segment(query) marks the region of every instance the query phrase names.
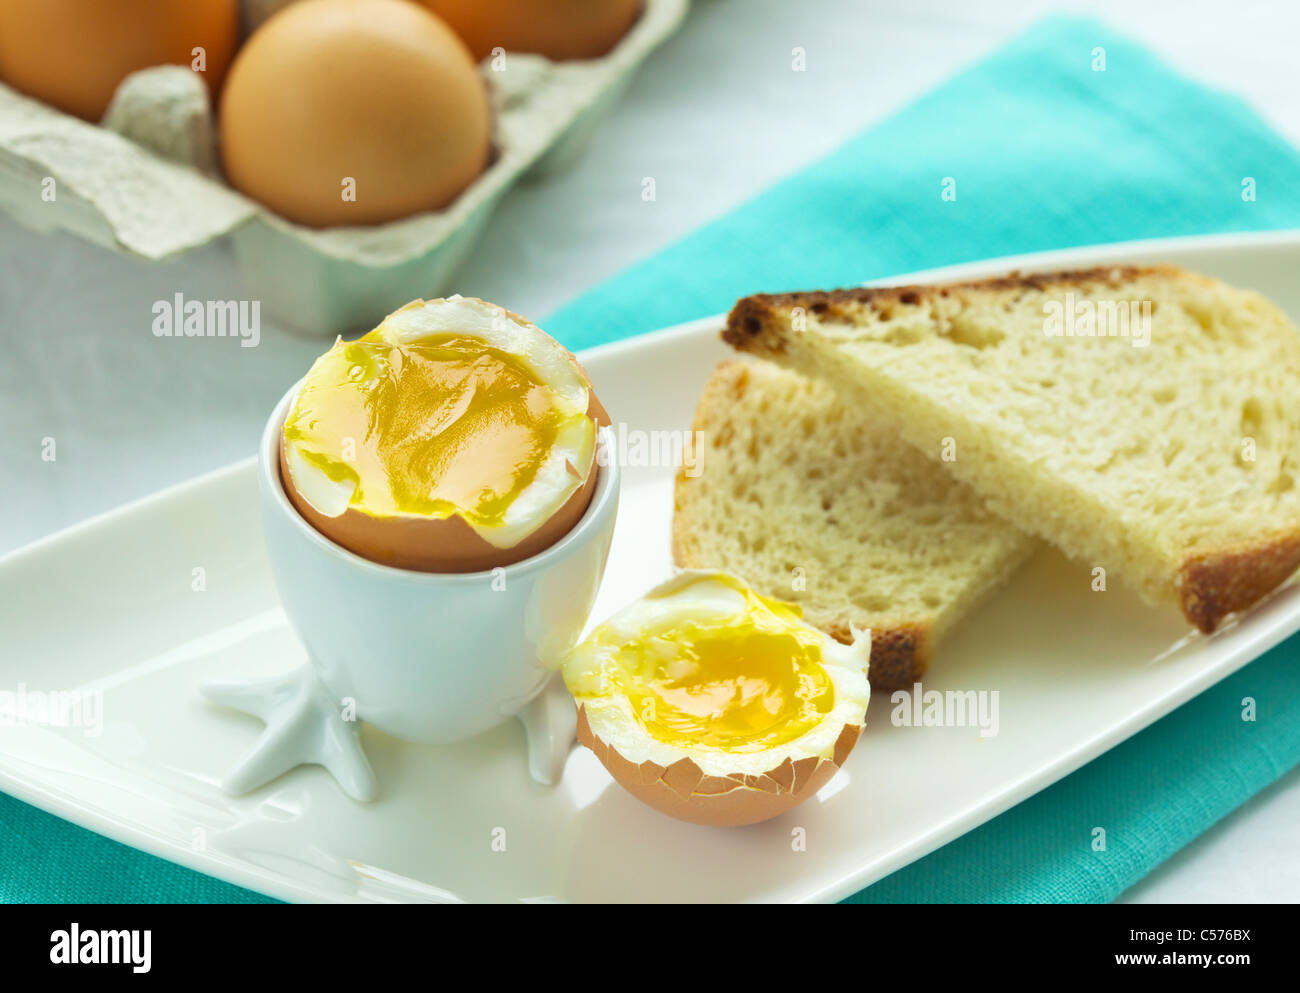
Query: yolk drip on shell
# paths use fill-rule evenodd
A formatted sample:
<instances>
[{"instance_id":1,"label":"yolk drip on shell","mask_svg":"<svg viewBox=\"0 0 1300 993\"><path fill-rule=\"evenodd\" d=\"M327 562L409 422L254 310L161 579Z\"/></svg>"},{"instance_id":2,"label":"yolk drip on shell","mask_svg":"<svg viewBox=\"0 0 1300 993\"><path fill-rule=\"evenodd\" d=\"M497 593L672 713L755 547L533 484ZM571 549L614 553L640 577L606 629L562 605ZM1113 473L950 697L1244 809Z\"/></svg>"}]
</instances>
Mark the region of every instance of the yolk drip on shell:
<instances>
[{"instance_id":1,"label":"yolk drip on shell","mask_svg":"<svg viewBox=\"0 0 1300 993\"><path fill-rule=\"evenodd\" d=\"M753 614L714 625L691 622L658 633L637 646L627 645L619 654L618 679L639 720L653 737L667 744L704 746L739 753L759 751L794 740L819 724L835 705L834 687L821 661L821 650L814 637Z\"/></svg>"},{"instance_id":2,"label":"yolk drip on shell","mask_svg":"<svg viewBox=\"0 0 1300 993\"><path fill-rule=\"evenodd\" d=\"M514 499L532 482L551 451L563 421L546 385L515 355L485 346L481 340L449 334L432 336L408 343L386 341L373 332L358 340L333 349L319 360L286 421L284 435L306 459L335 481L351 480L357 485L350 502L375 515L415 514L441 518L458 513L475 525L498 526Z\"/></svg>"}]
</instances>

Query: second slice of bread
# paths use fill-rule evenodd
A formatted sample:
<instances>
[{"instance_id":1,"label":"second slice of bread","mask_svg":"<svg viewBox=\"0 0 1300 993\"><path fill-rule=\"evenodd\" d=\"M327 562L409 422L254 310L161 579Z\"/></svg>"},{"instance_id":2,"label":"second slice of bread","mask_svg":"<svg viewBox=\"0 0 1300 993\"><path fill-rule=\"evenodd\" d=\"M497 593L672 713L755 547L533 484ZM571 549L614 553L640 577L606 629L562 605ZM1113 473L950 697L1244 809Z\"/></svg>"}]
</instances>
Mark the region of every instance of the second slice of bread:
<instances>
[{"instance_id":1,"label":"second slice of bread","mask_svg":"<svg viewBox=\"0 0 1300 993\"><path fill-rule=\"evenodd\" d=\"M1175 600L1196 628L1211 632L1228 614L1248 607L1294 573L1300 563L1300 334L1277 307L1259 295L1168 266L1115 268L1010 277L966 284L862 289L750 297L736 304L723 337L741 350L766 355L835 384L984 498L1002 517L1056 544L1073 557L1125 581L1154 603Z\"/></svg>"},{"instance_id":2,"label":"second slice of bread","mask_svg":"<svg viewBox=\"0 0 1300 993\"><path fill-rule=\"evenodd\" d=\"M876 690L908 687L923 674L942 633L1013 572L1034 548L1034 542L988 512L969 490L862 411L839 403L829 387L765 362L736 359L716 368L699 402L694 425L699 440L688 466L677 475L673 532L674 557L681 567L724 569L736 573L763 594L800 604L807 620L843 642L850 639L850 626L873 629L869 679Z\"/></svg>"}]
</instances>

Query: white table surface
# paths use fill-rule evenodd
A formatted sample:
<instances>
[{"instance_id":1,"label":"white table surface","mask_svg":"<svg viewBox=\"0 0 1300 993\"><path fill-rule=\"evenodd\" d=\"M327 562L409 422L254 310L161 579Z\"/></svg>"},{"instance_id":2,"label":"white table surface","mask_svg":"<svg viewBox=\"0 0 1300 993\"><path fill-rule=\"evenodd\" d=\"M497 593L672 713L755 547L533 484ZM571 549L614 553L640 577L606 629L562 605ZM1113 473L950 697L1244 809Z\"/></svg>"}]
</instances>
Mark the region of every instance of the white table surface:
<instances>
[{"instance_id":1,"label":"white table surface","mask_svg":"<svg viewBox=\"0 0 1300 993\"><path fill-rule=\"evenodd\" d=\"M893 3L842 0L699 0L685 27L642 71L623 103L571 171L510 193L461 278L461 292L491 299L527 315L543 315L583 289L712 219L920 95L1042 14L1063 8L1102 16L1188 74L1244 96L1287 139L1300 145L1294 42L1300 35L1300 4L1284 0L1051 3L1047 0L899 0ZM232 339L156 339L150 333L152 303L181 291L190 299L238 299L244 296L229 253L219 245L158 266L137 262L62 235L32 234L0 215L0 440L0 554L121 503L251 454L267 410L323 346L264 326L261 347L241 350ZM1292 772L1135 886L1124 899L1145 902L1300 901L1300 772ZM643 176L655 176L658 200L648 205L639 195ZM807 49L807 72L788 71L793 46ZM56 461L42 461L41 446L47 436L56 440ZM784 124L799 121L797 142Z\"/></svg>"}]
</instances>

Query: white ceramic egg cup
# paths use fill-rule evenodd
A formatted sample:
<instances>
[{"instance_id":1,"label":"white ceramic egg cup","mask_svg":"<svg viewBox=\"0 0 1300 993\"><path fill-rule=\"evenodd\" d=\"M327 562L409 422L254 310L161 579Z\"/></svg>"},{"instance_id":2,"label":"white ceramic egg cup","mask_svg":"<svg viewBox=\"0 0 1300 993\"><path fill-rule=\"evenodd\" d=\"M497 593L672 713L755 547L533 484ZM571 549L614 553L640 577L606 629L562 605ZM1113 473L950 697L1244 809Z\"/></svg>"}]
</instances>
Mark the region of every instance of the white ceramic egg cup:
<instances>
[{"instance_id":1,"label":"white ceramic egg cup","mask_svg":"<svg viewBox=\"0 0 1300 993\"><path fill-rule=\"evenodd\" d=\"M211 701L260 717L267 725L260 738L223 781L222 788L232 794L248 793L302 764L323 765L352 799L369 800L378 795L377 780L360 743L360 721L405 741L439 745L468 739L515 717L521 720L527 733L531 776L545 785L557 781L575 738L576 711L556 672L561 657L578 639L590 613L604 570L617 513L620 473L613 434L605 427L598 433L598 479L589 507L576 525L555 544L529 559L491 571L462 574L433 574L394 568L365 559L326 539L298 514L285 494L277 461L282 427L297 385L276 405L261 439L258 476L264 535L275 580L289 620L307 650L309 662L285 674L267 678L210 679L201 690Z\"/></svg>"}]
</instances>

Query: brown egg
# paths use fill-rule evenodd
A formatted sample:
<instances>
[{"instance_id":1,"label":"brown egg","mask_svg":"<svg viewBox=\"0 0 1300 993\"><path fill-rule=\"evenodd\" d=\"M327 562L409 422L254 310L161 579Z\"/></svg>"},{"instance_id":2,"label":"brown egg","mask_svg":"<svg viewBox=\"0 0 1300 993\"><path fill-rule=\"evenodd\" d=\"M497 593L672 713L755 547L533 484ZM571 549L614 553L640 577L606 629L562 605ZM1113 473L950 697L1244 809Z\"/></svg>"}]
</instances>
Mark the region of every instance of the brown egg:
<instances>
[{"instance_id":1,"label":"brown egg","mask_svg":"<svg viewBox=\"0 0 1300 993\"><path fill-rule=\"evenodd\" d=\"M537 53L556 60L588 59L607 54L627 32L639 15L642 7L642 0L419 0L453 27L480 61L498 47L508 52Z\"/></svg>"},{"instance_id":2,"label":"brown egg","mask_svg":"<svg viewBox=\"0 0 1300 993\"><path fill-rule=\"evenodd\" d=\"M328 505L330 494L320 479L308 479L309 468L290 459L291 446L302 441L289 429L303 402L303 393L314 381L334 390L338 371L352 365L352 359L338 353L352 343L339 342L313 366L281 429L280 471L286 494L303 518L329 540L373 562L414 571L445 573L479 572L514 563L542 552L568 533L585 513L596 487L599 468L591 450L565 452L568 496L553 487L549 494L554 498L519 528L519 539L493 545L461 513L440 516L359 505L353 498L342 508ZM416 301L391 315L381 326L359 340L383 348L396 341L418 349L427 328L454 328L464 339L484 334L484 343L511 338L527 342L522 357L551 370L571 397L585 395L580 413L574 410L570 424L585 419L600 427L611 423L581 366L567 350L522 317L475 298L454 297L446 300ZM505 454L482 434L457 454L458 471L476 474L471 490L482 488L486 481L498 477ZM363 391L359 396L345 395L343 403L359 408L364 424L372 427L361 448L379 440L392 424L375 419L374 406ZM425 434L432 418L411 419L411 407L394 406L403 434ZM359 488L383 482L361 468L377 464L364 454L351 460L358 468ZM387 377L384 389L421 386L429 393L428 382ZM436 396L427 406L437 412L440 422L448 407L463 409ZM328 407L313 399L314 408L305 415L313 422ZM504 410L484 411L484 423L502 419ZM406 469L389 463L383 467L388 478ZM471 358L486 353L475 345ZM314 503L303 490L314 491Z\"/></svg>"},{"instance_id":3,"label":"brown egg","mask_svg":"<svg viewBox=\"0 0 1300 993\"><path fill-rule=\"evenodd\" d=\"M94 122L102 117L119 83L134 71L163 63L196 67L196 48L202 49L203 76L211 91L217 94L237 43L239 11L236 0L0 0L0 79L19 90L60 109Z\"/></svg>"},{"instance_id":4,"label":"brown egg","mask_svg":"<svg viewBox=\"0 0 1300 993\"><path fill-rule=\"evenodd\" d=\"M563 661L563 677L578 706L577 739L594 753L614 779L640 801L671 817L707 826L737 826L758 823L783 814L816 794L845 762L859 739L871 693L867 679L870 633L856 631L853 645L843 645L804 622L798 607L758 595L735 576L720 572L688 571L666 581L595 628Z\"/></svg>"},{"instance_id":5,"label":"brown egg","mask_svg":"<svg viewBox=\"0 0 1300 993\"><path fill-rule=\"evenodd\" d=\"M467 48L443 22L408 0L303 0L280 11L255 32L237 56L222 94L220 128L223 167L232 186L292 221L314 227L375 224L446 206L483 172L490 157L491 114L486 89Z\"/></svg>"}]
</instances>

